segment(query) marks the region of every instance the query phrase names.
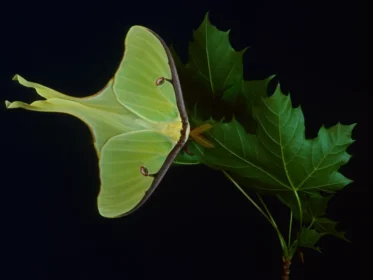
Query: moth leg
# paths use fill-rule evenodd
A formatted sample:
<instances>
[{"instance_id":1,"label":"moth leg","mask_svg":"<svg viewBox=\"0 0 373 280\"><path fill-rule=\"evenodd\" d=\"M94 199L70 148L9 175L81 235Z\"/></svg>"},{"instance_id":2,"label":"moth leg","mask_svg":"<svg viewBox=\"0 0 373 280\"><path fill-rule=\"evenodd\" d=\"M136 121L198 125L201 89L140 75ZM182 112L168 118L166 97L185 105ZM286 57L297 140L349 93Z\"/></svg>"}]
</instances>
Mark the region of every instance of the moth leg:
<instances>
[{"instance_id":1,"label":"moth leg","mask_svg":"<svg viewBox=\"0 0 373 280\"><path fill-rule=\"evenodd\" d=\"M195 155L191 152L190 152L189 148L188 143L186 143L183 148L183 149L188 155L193 156Z\"/></svg>"},{"instance_id":2,"label":"moth leg","mask_svg":"<svg viewBox=\"0 0 373 280\"><path fill-rule=\"evenodd\" d=\"M191 130L190 133L191 140L195 141L196 142L202 146L208 148L212 148L215 146L201 134L211 129L213 125L209 124L204 124L202 125Z\"/></svg>"}]
</instances>

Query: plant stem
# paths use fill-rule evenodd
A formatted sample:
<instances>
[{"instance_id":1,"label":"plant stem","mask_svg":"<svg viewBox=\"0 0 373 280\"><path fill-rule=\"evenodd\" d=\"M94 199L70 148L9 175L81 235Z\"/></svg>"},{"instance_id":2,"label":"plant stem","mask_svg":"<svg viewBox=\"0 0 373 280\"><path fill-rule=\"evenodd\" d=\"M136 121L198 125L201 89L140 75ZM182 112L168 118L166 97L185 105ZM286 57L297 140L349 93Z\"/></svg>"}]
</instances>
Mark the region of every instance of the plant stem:
<instances>
[{"instance_id":1,"label":"plant stem","mask_svg":"<svg viewBox=\"0 0 373 280\"><path fill-rule=\"evenodd\" d=\"M282 234L281 233L277 225L268 208L265 203L260 194L257 194L258 199L259 199L266 211L271 221L272 226L273 226L277 233L283 250L283 254L287 257L288 257L288 248Z\"/></svg>"},{"instance_id":2,"label":"plant stem","mask_svg":"<svg viewBox=\"0 0 373 280\"><path fill-rule=\"evenodd\" d=\"M290 280L290 268L292 256L291 247L291 234L293 219L293 212L290 213L290 219L288 241L288 246L268 208L265 203L260 194L256 194L259 200L265 209L266 213L265 213L260 206L255 203L255 202L241 187L226 171L222 170L224 174L240 191L253 205L268 221L272 225L276 232L280 241L283 252L283 271L282 280ZM301 208L300 200L296 192L299 208ZM301 219L302 222L302 213L300 213Z\"/></svg>"},{"instance_id":3,"label":"plant stem","mask_svg":"<svg viewBox=\"0 0 373 280\"><path fill-rule=\"evenodd\" d=\"M289 226L288 241L288 248L290 248L291 242L292 225L293 219L293 214L291 210L290 211L290 219Z\"/></svg>"},{"instance_id":4,"label":"plant stem","mask_svg":"<svg viewBox=\"0 0 373 280\"><path fill-rule=\"evenodd\" d=\"M285 256L288 256L288 249L286 245L286 243L280 231L279 230L277 225L266 205L263 200L259 194L257 194L258 197L265 209L267 213L267 214L263 211L261 207L256 204L255 202L241 187L227 172L223 170L224 175L238 188L241 192L253 205L268 221L274 228L276 231L280 241L283 252Z\"/></svg>"},{"instance_id":5,"label":"plant stem","mask_svg":"<svg viewBox=\"0 0 373 280\"><path fill-rule=\"evenodd\" d=\"M294 190L294 194L297 200L298 205L299 209L300 221L300 229L299 233L301 233L301 232L303 228L303 214L301 201L298 194L296 190ZM300 237L301 235L299 234L297 238L297 241L295 250L299 247L300 241Z\"/></svg>"},{"instance_id":6,"label":"plant stem","mask_svg":"<svg viewBox=\"0 0 373 280\"><path fill-rule=\"evenodd\" d=\"M300 217L300 231L302 230L303 226L303 214L301 201L298 194L296 190L294 190L294 194L296 198L298 204Z\"/></svg>"},{"instance_id":7,"label":"plant stem","mask_svg":"<svg viewBox=\"0 0 373 280\"><path fill-rule=\"evenodd\" d=\"M312 217L312 221L308 227L309 230L313 225L315 221L314 217L313 219Z\"/></svg>"},{"instance_id":8,"label":"plant stem","mask_svg":"<svg viewBox=\"0 0 373 280\"><path fill-rule=\"evenodd\" d=\"M270 219L264 212L254 201L238 184L227 172L223 170L223 172L228 179L238 188L241 192L253 205L272 225L272 221Z\"/></svg>"},{"instance_id":9,"label":"plant stem","mask_svg":"<svg viewBox=\"0 0 373 280\"><path fill-rule=\"evenodd\" d=\"M291 260L289 259L283 259L283 273L282 280L289 280L290 278L290 270Z\"/></svg>"}]
</instances>

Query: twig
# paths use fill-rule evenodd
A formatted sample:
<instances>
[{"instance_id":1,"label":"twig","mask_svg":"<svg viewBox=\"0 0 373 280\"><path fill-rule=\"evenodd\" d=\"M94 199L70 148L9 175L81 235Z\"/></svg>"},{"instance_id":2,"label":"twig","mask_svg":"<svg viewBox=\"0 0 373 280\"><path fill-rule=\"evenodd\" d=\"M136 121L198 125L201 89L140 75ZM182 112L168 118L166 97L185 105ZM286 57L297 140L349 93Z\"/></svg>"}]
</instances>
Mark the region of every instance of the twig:
<instances>
[{"instance_id":1,"label":"twig","mask_svg":"<svg viewBox=\"0 0 373 280\"><path fill-rule=\"evenodd\" d=\"M289 280L290 278L290 272L291 260L289 259L284 259L283 262L283 273L282 280Z\"/></svg>"}]
</instances>

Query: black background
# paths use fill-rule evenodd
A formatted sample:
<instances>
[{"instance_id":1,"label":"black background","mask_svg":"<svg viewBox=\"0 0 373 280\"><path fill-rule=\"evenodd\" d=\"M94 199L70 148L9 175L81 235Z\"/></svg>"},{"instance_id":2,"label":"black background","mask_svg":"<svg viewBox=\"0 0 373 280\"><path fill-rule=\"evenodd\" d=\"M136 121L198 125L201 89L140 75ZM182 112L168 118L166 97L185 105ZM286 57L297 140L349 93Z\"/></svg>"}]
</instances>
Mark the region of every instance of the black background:
<instances>
[{"instance_id":1,"label":"black background","mask_svg":"<svg viewBox=\"0 0 373 280\"><path fill-rule=\"evenodd\" d=\"M183 59L187 58L187 46L192 36L192 30L198 27L207 11L211 11L211 22L222 30L231 29L231 44L238 50L251 45L244 58L245 79L260 79L276 72L284 89L289 90L294 106L301 104L305 117L308 137L314 137L322 124L326 125L358 123L352 137L357 140L348 150L353 156L348 165L342 168L342 173L355 181L336 196L329 205L329 217L340 221L340 229L347 231L352 243L347 243L327 236L321 240L322 255L305 249L305 263L294 260L291 279L364 279L371 259L371 241L368 237L372 206L367 191L370 186L368 153L371 124L368 117L369 98L366 53L363 42L368 33L362 7L347 5L330 6L273 4L268 2L261 4L227 2L221 5L185 2L168 3L159 1L150 6L145 2L116 4L103 1L96 5L55 2L44 5L18 3L3 7L1 19L1 104L5 99L31 102L37 94L10 79L17 73L28 79L74 96L87 96L101 89L112 76L122 56L124 37L129 27L136 24L147 26L159 34L168 44L173 43ZM172 168L148 203L132 216L113 220L100 217L95 205L99 185L96 157L88 128L80 121L71 116L18 110L8 111L1 105L0 112L2 163L1 173L2 244L1 279L142 279L153 277L180 279L214 279L220 276L225 279L281 279L281 250L274 230L250 203L220 173L201 166ZM286 229L287 211L271 202L271 208L282 226Z\"/></svg>"}]
</instances>

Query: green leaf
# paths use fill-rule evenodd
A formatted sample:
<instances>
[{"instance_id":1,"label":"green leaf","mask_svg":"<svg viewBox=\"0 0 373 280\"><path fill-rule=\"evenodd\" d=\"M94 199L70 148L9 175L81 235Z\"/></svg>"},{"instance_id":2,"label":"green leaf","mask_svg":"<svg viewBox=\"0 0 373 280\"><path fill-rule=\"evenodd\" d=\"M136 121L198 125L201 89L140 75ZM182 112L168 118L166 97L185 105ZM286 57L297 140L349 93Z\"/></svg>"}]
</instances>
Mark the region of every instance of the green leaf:
<instances>
[{"instance_id":1,"label":"green leaf","mask_svg":"<svg viewBox=\"0 0 373 280\"><path fill-rule=\"evenodd\" d=\"M300 233L299 246L301 247L310 248L315 250L321 253L321 252L320 248L315 246L321 237L321 234L317 232L318 231L312 229L302 228L301 232Z\"/></svg>"},{"instance_id":2,"label":"green leaf","mask_svg":"<svg viewBox=\"0 0 373 280\"><path fill-rule=\"evenodd\" d=\"M186 67L192 70L198 79L208 91L228 102L234 102L242 87L243 73L243 67L242 58L246 49L236 53L229 41L229 31L220 31L208 21L208 12L202 23L198 29L194 31L193 37L194 41L189 44L189 59Z\"/></svg>"},{"instance_id":3,"label":"green leaf","mask_svg":"<svg viewBox=\"0 0 373 280\"><path fill-rule=\"evenodd\" d=\"M215 169L227 170L239 184L263 193L276 194L280 200L291 208L295 219L299 220L302 214L302 222L309 225L309 229L303 229L300 237L302 246L320 250L314 245L324 234L332 234L347 241L343 234L334 229L337 223L324 217L329 199L331 195L325 197L325 193L333 193L341 189L352 181L338 172L339 168L350 160L350 155L345 151L352 142L351 134L355 124L349 125L338 124L327 129L323 125L315 139L306 139L303 113L300 107L292 108L290 96L285 96L278 85L273 95L268 98L268 87L275 75L262 80L243 81L242 55L246 51L236 52L229 43L229 31L220 31L208 21L208 13L201 25L194 33L194 40L189 47L189 60L186 66L176 59L178 69L184 93L189 98L194 99L194 108L189 115L193 126L209 118L218 119L222 117L233 118L230 122L215 122L213 129L205 135L216 147L212 149L206 149L193 142L188 145L193 156L181 152L175 162L181 164L194 164L203 163ZM225 104L233 105L228 108Z\"/></svg>"},{"instance_id":4,"label":"green leaf","mask_svg":"<svg viewBox=\"0 0 373 280\"><path fill-rule=\"evenodd\" d=\"M251 81L243 82L243 70L242 57L245 51L237 52L233 49L229 42L229 31L220 31L208 21L208 12L205 18L201 25L194 33L194 41L189 44L189 58L188 63L184 65L171 45L171 52L173 55L180 79L184 97L187 108L197 107L196 119L203 121L211 117L218 119L225 117L230 119L234 114L242 122L249 131L255 131L255 122L252 120L251 113L246 111L252 106L245 101L249 100L243 94L247 94L250 99L253 90L255 95L257 90L262 85L262 81Z\"/></svg>"},{"instance_id":5,"label":"green leaf","mask_svg":"<svg viewBox=\"0 0 373 280\"><path fill-rule=\"evenodd\" d=\"M242 57L246 49L236 52L229 43L229 31L221 31L211 24L207 14L201 25L194 33L194 40L189 46L189 60L185 66L178 59L177 64L184 95L195 101L189 103L193 108L189 113L192 126L210 119L220 119L224 117L232 120L227 122L215 122L212 129L204 136L215 145L213 149L204 148L193 142L189 142L189 149L193 156L183 153L178 156L175 163L184 164L194 164L203 163L214 169L227 170L237 183L261 193L274 194L285 204L291 208L294 218L302 221L302 228L289 250L291 257L298 245L320 251L316 245L322 236L329 234L348 241L344 233L336 230L337 223L325 217L328 202L334 193L352 182L338 171L340 167L348 162L351 156L345 150L355 141L351 139L352 131L356 124L348 125L337 124L328 128L321 126L317 138L306 140L304 118L301 107L293 108L290 98L282 93L279 84L273 95L269 96L268 87L274 78L274 74L262 80L243 81Z\"/></svg>"},{"instance_id":6,"label":"green leaf","mask_svg":"<svg viewBox=\"0 0 373 280\"><path fill-rule=\"evenodd\" d=\"M195 165L200 164L200 163L197 157L195 157L192 155L190 155L184 151L184 152L179 153L175 159L173 163L175 164L182 165ZM187 143L186 145L188 145Z\"/></svg>"},{"instance_id":7,"label":"green leaf","mask_svg":"<svg viewBox=\"0 0 373 280\"><path fill-rule=\"evenodd\" d=\"M345 241L350 242L345 236L346 232L339 232L336 230L336 226L338 222L331 220L325 217L319 217L315 218L313 226L322 236L327 235L332 235Z\"/></svg>"},{"instance_id":8,"label":"green leaf","mask_svg":"<svg viewBox=\"0 0 373 280\"><path fill-rule=\"evenodd\" d=\"M316 193L314 194L310 194L307 198L306 202L305 209L309 214L310 216L315 217L319 217L325 215L326 213L328 203L332 196L331 195L325 196Z\"/></svg>"},{"instance_id":9,"label":"green leaf","mask_svg":"<svg viewBox=\"0 0 373 280\"><path fill-rule=\"evenodd\" d=\"M201 163L198 156L196 156L189 151L190 145L191 147L191 143L189 140L184 146L184 150L177 155L173 163L175 164L182 165L196 165ZM195 142L194 145L197 145ZM193 117L190 118L193 119ZM187 148L188 152L186 150Z\"/></svg>"},{"instance_id":10,"label":"green leaf","mask_svg":"<svg viewBox=\"0 0 373 280\"><path fill-rule=\"evenodd\" d=\"M306 193L302 194L298 194L302 202L302 212L303 222L307 223L311 223L316 217L320 217L325 215L328 203L332 196L333 195L324 196L319 193ZM294 218L298 220L300 219L298 203L294 193L287 192L283 193L277 195L278 198L287 206L292 209L293 214Z\"/></svg>"},{"instance_id":11,"label":"green leaf","mask_svg":"<svg viewBox=\"0 0 373 280\"><path fill-rule=\"evenodd\" d=\"M332 235L349 242L349 241L345 236L345 232L340 232L336 230L336 226L338 222L329 219L325 217L327 206L329 201L332 196L331 195L323 196L317 193L311 194L301 194L300 196L302 204L303 223L310 225L310 227L318 232L321 236L328 235ZM279 199L292 210L293 217L298 220L300 219L298 203L293 193L283 193L278 195Z\"/></svg>"},{"instance_id":12,"label":"green leaf","mask_svg":"<svg viewBox=\"0 0 373 280\"><path fill-rule=\"evenodd\" d=\"M338 172L340 166L347 163L350 157L345 150L353 141L350 137L354 125L343 125L339 124L328 129L322 127L317 138L310 140L305 139L305 133L304 118L300 107L293 109L291 104L290 97L282 94L279 85L274 94L267 98L262 99L261 103L254 106L253 115L258 124L257 135L246 133L243 127L234 119L230 122L216 125L208 134L209 138L214 144L216 148L208 150L200 147L198 152L202 162L215 167L229 171L247 186L255 186L256 189L273 193L286 192L314 193L318 191L334 192L344 187L351 181Z\"/></svg>"},{"instance_id":13,"label":"green leaf","mask_svg":"<svg viewBox=\"0 0 373 280\"><path fill-rule=\"evenodd\" d=\"M262 80L248 80L243 82L243 94L245 97L248 103L251 107L256 104L260 103L262 100L262 98L268 97L267 93L268 89L268 84L272 81L275 76L276 75L272 75Z\"/></svg>"},{"instance_id":14,"label":"green leaf","mask_svg":"<svg viewBox=\"0 0 373 280\"><path fill-rule=\"evenodd\" d=\"M262 102L262 98L268 97L268 86L275 76L276 75L272 75L262 80L253 80L243 81L242 86L242 91L244 99L242 102L244 105L244 118L246 119L241 118L241 122L245 127L248 132L252 133L256 133L257 126L257 122L253 119L253 109L254 105L258 105Z\"/></svg>"}]
</instances>

